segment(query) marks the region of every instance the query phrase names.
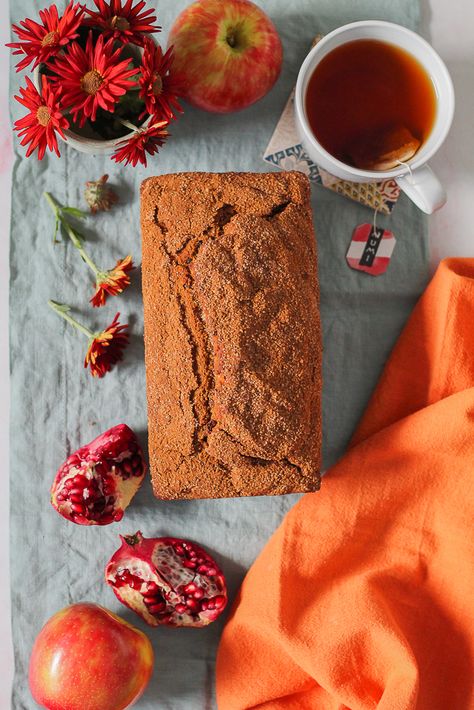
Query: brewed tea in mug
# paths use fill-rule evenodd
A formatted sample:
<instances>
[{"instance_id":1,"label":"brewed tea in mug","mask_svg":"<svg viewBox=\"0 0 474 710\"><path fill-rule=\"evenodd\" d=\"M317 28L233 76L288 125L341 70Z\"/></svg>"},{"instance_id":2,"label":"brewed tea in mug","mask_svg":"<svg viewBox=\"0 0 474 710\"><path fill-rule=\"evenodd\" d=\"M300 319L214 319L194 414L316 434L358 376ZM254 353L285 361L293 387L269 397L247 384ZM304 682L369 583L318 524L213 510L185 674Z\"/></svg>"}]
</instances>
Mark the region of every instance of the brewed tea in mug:
<instances>
[{"instance_id":1,"label":"brewed tea in mug","mask_svg":"<svg viewBox=\"0 0 474 710\"><path fill-rule=\"evenodd\" d=\"M381 160L381 156L393 156L398 163L405 156L412 157L429 136L436 118L437 102L435 88L429 75L420 62L408 52L387 42L369 39L349 41L329 52L317 65L308 83L305 100L307 119L314 135L322 147L334 157L351 166L363 169L390 169Z\"/></svg>"}]
</instances>

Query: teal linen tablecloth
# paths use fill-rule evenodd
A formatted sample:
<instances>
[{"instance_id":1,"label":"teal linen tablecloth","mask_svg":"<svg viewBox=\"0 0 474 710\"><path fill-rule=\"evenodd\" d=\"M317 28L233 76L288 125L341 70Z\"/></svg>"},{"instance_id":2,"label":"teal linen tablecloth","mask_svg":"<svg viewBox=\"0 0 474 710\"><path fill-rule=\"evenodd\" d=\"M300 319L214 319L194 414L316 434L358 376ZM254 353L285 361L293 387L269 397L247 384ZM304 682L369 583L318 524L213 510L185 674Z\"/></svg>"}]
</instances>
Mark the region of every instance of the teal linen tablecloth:
<instances>
[{"instance_id":1,"label":"teal linen tablecloth","mask_svg":"<svg viewBox=\"0 0 474 710\"><path fill-rule=\"evenodd\" d=\"M90 600L106 606L146 630L156 650L156 671L149 688L136 707L140 710L209 710L215 707L213 659L225 617L204 630L150 629L118 602L103 580L104 566L119 544L118 534L142 530L146 537L166 534L194 538L213 552L226 573L232 599L246 571L297 496L186 502L157 502L147 480L121 522L104 528L76 526L62 519L49 504L49 489L56 470L68 453L114 424L125 421L146 441L147 422L142 338L143 322L139 271L134 272L133 284L126 295L110 300L105 309L93 310L87 305L91 292L90 274L69 242L52 245L53 217L41 195L47 189L65 204L81 206L84 182L108 172L120 195L120 205L111 212L87 219L88 248L98 263L107 268L129 252L140 264L139 184L148 175L181 171L264 171L263 152L297 76L298 69L314 36L350 21L371 18L391 20L416 29L420 10L415 0L267 0L261 4L275 21L283 41L285 55L283 73L272 93L244 112L226 116L209 115L187 107L184 115L172 129L173 137L147 169L118 166L107 158L84 155L62 145L62 158L24 159L24 150L17 145L13 185L11 240L11 562L13 631L16 671L13 695L13 710L30 710L35 707L27 686L28 661L34 639L44 622L55 612L74 601ZM389 352L428 277L427 221L403 196L390 218L379 217L379 223L390 227L398 241L388 272L377 279L348 269L344 257L355 225L372 219L372 211L316 186L312 194L320 262L321 304L324 335L324 458L326 468L342 453L372 391ZM97 382L81 367L87 341L58 319L46 306L49 297L70 304L83 321L98 328L107 324L118 309L131 325L132 341L121 366ZM161 1L158 10L163 39L187 0ZM36 0L11 0L12 22L36 16L43 3ZM11 91L16 93L21 79L11 70ZM17 102L11 104L13 120L23 114Z\"/></svg>"}]
</instances>

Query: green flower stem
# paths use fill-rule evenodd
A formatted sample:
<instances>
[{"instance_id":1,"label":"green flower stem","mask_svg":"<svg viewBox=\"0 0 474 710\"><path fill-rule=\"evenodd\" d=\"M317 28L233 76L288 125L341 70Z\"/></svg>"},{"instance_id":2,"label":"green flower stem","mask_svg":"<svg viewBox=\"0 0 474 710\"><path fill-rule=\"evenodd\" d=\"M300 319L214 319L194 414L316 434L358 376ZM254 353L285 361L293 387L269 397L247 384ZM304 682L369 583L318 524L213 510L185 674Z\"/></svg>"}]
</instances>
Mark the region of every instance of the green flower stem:
<instances>
[{"instance_id":1,"label":"green flower stem","mask_svg":"<svg viewBox=\"0 0 474 710\"><path fill-rule=\"evenodd\" d=\"M69 313L70 308L66 305L58 303L50 299L48 302L49 307L58 315L64 319L74 327L78 330L84 334L90 339L95 337L93 333L88 329L71 316Z\"/></svg>"},{"instance_id":2,"label":"green flower stem","mask_svg":"<svg viewBox=\"0 0 474 710\"><path fill-rule=\"evenodd\" d=\"M82 258L85 262L95 274L97 278L103 276L103 272L96 265L85 251L82 245L77 245L73 242L75 247L77 248ZM72 237L69 233L67 227L66 230L72 241Z\"/></svg>"},{"instance_id":3,"label":"green flower stem","mask_svg":"<svg viewBox=\"0 0 474 710\"><path fill-rule=\"evenodd\" d=\"M119 122L125 127L129 128L131 131L138 132L139 128L130 122L115 115L115 119Z\"/></svg>"},{"instance_id":4,"label":"green flower stem","mask_svg":"<svg viewBox=\"0 0 474 710\"><path fill-rule=\"evenodd\" d=\"M44 192L44 196L48 202L55 215L57 215L60 209L60 206L49 192Z\"/></svg>"},{"instance_id":5,"label":"green flower stem","mask_svg":"<svg viewBox=\"0 0 474 710\"><path fill-rule=\"evenodd\" d=\"M104 272L100 269L96 265L84 249L80 238L75 230L71 226L68 221L64 216L61 205L58 203L50 193L45 192L44 195L51 208L54 213L56 218L61 224L74 246L79 252L82 258L98 278L104 276Z\"/></svg>"}]
</instances>

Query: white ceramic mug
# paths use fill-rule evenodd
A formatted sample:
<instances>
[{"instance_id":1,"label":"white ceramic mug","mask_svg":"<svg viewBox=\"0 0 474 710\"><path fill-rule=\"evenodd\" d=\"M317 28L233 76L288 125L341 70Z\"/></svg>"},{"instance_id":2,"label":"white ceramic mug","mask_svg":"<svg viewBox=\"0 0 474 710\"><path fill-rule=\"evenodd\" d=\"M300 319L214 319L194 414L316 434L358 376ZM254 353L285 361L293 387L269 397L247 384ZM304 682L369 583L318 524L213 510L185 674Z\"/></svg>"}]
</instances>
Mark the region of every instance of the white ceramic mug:
<instances>
[{"instance_id":1,"label":"white ceramic mug","mask_svg":"<svg viewBox=\"0 0 474 710\"><path fill-rule=\"evenodd\" d=\"M354 182L377 182L394 178L399 186L420 209L429 214L440 208L446 201L445 190L427 163L444 142L450 128L454 111L454 93L452 81L445 64L429 43L415 33L402 26L383 21L370 20L351 23L338 28L325 36L310 52L300 68L295 93L295 119L300 138L309 157L318 165L337 177ZM431 133L414 156L405 164L387 171L376 171L362 170L346 164L334 157L322 147L313 134L306 115L305 98L309 80L321 59L338 46L359 39L375 39L395 45L405 50L418 60L431 78L435 89L437 101L437 113Z\"/></svg>"}]
</instances>

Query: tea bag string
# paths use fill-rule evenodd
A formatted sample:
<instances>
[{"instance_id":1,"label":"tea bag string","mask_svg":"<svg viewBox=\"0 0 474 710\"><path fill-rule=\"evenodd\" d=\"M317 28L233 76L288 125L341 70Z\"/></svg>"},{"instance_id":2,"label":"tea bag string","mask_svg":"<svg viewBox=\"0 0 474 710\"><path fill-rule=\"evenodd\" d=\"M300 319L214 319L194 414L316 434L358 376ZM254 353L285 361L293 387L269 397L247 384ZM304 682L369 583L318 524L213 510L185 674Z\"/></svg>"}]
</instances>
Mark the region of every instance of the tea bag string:
<instances>
[{"instance_id":1,"label":"tea bag string","mask_svg":"<svg viewBox=\"0 0 474 710\"><path fill-rule=\"evenodd\" d=\"M408 170L409 174L409 179L413 184L413 172L411 167L409 163L402 161L398 160L396 161L399 165L403 165Z\"/></svg>"},{"instance_id":2,"label":"tea bag string","mask_svg":"<svg viewBox=\"0 0 474 710\"><path fill-rule=\"evenodd\" d=\"M378 210L379 209L378 207L374 209L373 224L372 230L375 235L377 227L376 225L376 222Z\"/></svg>"}]
</instances>

